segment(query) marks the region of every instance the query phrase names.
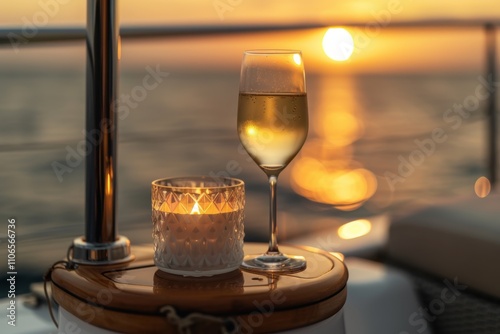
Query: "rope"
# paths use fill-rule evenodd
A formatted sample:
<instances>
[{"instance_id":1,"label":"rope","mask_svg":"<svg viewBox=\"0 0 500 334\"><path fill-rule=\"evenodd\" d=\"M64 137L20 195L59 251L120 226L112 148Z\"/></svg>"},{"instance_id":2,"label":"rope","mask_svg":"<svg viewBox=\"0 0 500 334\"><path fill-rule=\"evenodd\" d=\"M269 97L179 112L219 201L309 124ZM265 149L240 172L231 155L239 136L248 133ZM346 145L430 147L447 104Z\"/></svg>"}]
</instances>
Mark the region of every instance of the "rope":
<instances>
[{"instance_id":1,"label":"rope","mask_svg":"<svg viewBox=\"0 0 500 334\"><path fill-rule=\"evenodd\" d=\"M67 251L67 257L68 261L62 260L55 262L47 271L44 275L44 292L47 302L51 319L57 328L59 327L53 311L52 303L52 299L49 295L47 287L48 283L52 281L51 276L54 269L58 268L58 266L62 265L62 268L70 270L76 269L77 265L72 260L72 254L73 246L70 246Z\"/></svg>"},{"instance_id":2,"label":"rope","mask_svg":"<svg viewBox=\"0 0 500 334\"><path fill-rule=\"evenodd\" d=\"M184 317L180 317L173 306L167 305L168 306L163 306L160 310L161 313L166 313L166 318L172 325L176 326L180 334L191 334L191 327L196 324L200 322L205 321L220 324L220 334L235 334L239 333L239 327L237 321L234 319L229 317L225 318L217 317L205 314L199 313L191 313Z\"/></svg>"}]
</instances>

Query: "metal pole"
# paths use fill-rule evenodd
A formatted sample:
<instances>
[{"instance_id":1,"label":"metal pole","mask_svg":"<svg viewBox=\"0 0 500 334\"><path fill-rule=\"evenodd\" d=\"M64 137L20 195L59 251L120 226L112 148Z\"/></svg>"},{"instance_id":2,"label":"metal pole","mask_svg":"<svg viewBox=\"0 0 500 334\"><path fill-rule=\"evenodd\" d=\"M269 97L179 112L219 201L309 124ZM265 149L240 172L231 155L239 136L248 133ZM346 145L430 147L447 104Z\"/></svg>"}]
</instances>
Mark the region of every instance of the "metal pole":
<instances>
[{"instance_id":1,"label":"metal pole","mask_svg":"<svg viewBox=\"0 0 500 334\"><path fill-rule=\"evenodd\" d=\"M497 126L496 103L496 88L495 84L496 80L496 29L494 25L490 23L485 25L486 45L486 76L488 84L488 90L490 93L487 103L487 119L488 153L488 162L489 178L492 188L496 185L497 179Z\"/></svg>"},{"instance_id":2,"label":"metal pole","mask_svg":"<svg viewBox=\"0 0 500 334\"><path fill-rule=\"evenodd\" d=\"M90 151L86 159L86 241L93 243L105 243L114 242L116 237L115 224L116 155L117 126L114 111L114 101L116 101L118 49L118 26L115 14L115 0L88 0L87 35L87 61L86 96L87 152Z\"/></svg>"},{"instance_id":3,"label":"metal pole","mask_svg":"<svg viewBox=\"0 0 500 334\"><path fill-rule=\"evenodd\" d=\"M75 262L91 264L107 264L130 260L130 244L127 238L116 236L115 220L116 184L116 162L117 120L115 113L117 90L117 75L119 44L119 26L116 14L116 0L88 0L87 7L87 64L86 87L86 149L88 153L86 159L86 225L85 238L78 238L74 240L73 255Z\"/></svg>"}]
</instances>

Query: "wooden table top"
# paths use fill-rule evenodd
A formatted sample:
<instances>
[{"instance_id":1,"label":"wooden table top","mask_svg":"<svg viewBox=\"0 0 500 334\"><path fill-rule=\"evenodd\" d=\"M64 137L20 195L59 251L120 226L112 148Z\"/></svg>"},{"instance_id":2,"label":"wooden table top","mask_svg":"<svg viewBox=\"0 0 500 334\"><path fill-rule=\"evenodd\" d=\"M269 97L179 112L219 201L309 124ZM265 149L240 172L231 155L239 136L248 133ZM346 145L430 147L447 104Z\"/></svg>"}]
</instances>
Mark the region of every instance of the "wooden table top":
<instances>
[{"instance_id":1,"label":"wooden table top","mask_svg":"<svg viewBox=\"0 0 500 334\"><path fill-rule=\"evenodd\" d=\"M290 274L266 274L251 272L239 269L230 273L209 277L195 278L172 275L159 270L153 263L153 246L149 247L133 247L132 251L135 256L133 261L121 264L101 266L80 265L74 270L56 268L53 272L52 277L55 299L73 314L79 316L73 309L86 305L105 311L151 317L162 317L162 309L166 306L172 306L180 314L188 314L194 312L216 316L235 316L246 317L256 311L273 313L273 321L268 321L271 327L262 326L266 331L279 330L292 320L294 324L304 325L325 319L340 310L345 302L346 296L347 270L343 262L331 254L314 248L287 246L279 246L282 252L306 257L307 265L305 270ZM267 246L263 244L247 243L244 248L246 254L256 254L264 252ZM91 322L102 325L97 315ZM111 321L105 319L106 325Z\"/></svg>"}]
</instances>

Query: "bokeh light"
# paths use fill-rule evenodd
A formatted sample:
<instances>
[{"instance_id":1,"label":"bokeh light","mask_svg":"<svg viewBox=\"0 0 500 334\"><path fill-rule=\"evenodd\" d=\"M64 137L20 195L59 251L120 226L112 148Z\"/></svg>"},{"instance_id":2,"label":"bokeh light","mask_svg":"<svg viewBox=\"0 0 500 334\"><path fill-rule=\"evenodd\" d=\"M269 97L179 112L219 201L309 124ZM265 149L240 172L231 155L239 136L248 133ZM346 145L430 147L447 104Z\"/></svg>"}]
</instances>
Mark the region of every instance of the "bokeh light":
<instances>
[{"instance_id":1,"label":"bokeh light","mask_svg":"<svg viewBox=\"0 0 500 334\"><path fill-rule=\"evenodd\" d=\"M371 222L365 219L361 219L359 220L351 221L339 227L337 232L340 238L345 239L352 239L357 238L363 236L367 234L371 231Z\"/></svg>"},{"instance_id":2,"label":"bokeh light","mask_svg":"<svg viewBox=\"0 0 500 334\"><path fill-rule=\"evenodd\" d=\"M475 183L474 188L476 195L480 198L484 198L488 196L491 190L491 184L488 178L482 176L477 179Z\"/></svg>"},{"instance_id":3,"label":"bokeh light","mask_svg":"<svg viewBox=\"0 0 500 334\"><path fill-rule=\"evenodd\" d=\"M298 65L300 66L302 63L302 62L300 54L294 54L293 57L294 62Z\"/></svg>"},{"instance_id":4,"label":"bokeh light","mask_svg":"<svg viewBox=\"0 0 500 334\"><path fill-rule=\"evenodd\" d=\"M293 166L291 173L291 184L293 189L299 194L313 201L321 203L330 204L341 210L353 210L359 207L368 199L372 197L377 188L377 184L376 177L369 171L363 168L347 169L328 168L320 161L312 157L299 157Z\"/></svg>"}]
</instances>

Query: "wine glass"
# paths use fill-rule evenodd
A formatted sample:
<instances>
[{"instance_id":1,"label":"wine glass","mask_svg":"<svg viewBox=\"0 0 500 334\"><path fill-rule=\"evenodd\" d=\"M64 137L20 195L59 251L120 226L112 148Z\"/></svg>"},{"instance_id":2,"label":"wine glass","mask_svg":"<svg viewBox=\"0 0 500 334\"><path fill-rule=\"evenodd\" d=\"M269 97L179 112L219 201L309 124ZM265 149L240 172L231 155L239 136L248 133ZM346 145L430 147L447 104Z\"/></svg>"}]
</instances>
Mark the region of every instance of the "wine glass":
<instances>
[{"instance_id":1,"label":"wine glass","mask_svg":"<svg viewBox=\"0 0 500 334\"><path fill-rule=\"evenodd\" d=\"M277 180L280 173L297 154L305 142L308 131L308 112L304 69L301 52L294 50L254 50L244 52L241 69L239 93L237 125L239 138L243 146L248 153L268 177L270 188L270 236L269 247L266 253L259 255L249 255L244 258L242 268L250 270L277 273L293 272L306 268L306 260L302 257L279 252L277 240L276 201Z\"/></svg>"}]
</instances>

